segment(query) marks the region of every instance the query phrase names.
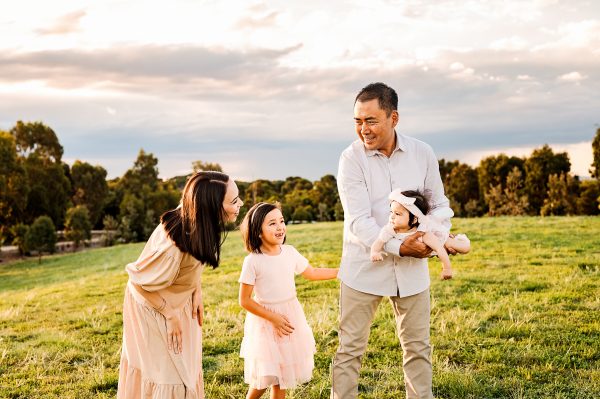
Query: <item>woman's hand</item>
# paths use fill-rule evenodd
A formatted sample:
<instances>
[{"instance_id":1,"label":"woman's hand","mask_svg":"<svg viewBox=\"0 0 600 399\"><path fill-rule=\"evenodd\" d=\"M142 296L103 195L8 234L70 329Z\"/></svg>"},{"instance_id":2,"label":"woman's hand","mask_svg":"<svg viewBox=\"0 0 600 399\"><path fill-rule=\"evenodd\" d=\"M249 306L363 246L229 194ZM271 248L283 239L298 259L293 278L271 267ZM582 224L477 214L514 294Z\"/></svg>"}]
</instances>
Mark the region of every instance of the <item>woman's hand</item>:
<instances>
[{"instance_id":1,"label":"woman's hand","mask_svg":"<svg viewBox=\"0 0 600 399\"><path fill-rule=\"evenodd\" d=\"M192 295L192 318L197 319L198 325L201 326L203 325L203 307L202 294L200 289L196 289Z\"/></svg>"},{"instance_id":2,"label":"woman's hand","mask_svg":"<svg viewBox=\"0 0 600 399\"><path fill-rule=\"evenodd\" d=\"M270 321L272 323L276 333L280 337L286 336L290 334L294 331L294 328L287 318L283 315L278 314L274 313Z\"/></svg>"},{"instance_id":3,"label":"woman's hand","mask_svg":"<svg viewBox=\"0 0 600 399\"><path fill-rule=\"evenodd\" d=\"M169 350L173 350L176 355L182 352L182 333L181 322L178 313L172 310L170 310L165 316L166 320L167 330L167 345Z\"/></svg>"}]
</instances>

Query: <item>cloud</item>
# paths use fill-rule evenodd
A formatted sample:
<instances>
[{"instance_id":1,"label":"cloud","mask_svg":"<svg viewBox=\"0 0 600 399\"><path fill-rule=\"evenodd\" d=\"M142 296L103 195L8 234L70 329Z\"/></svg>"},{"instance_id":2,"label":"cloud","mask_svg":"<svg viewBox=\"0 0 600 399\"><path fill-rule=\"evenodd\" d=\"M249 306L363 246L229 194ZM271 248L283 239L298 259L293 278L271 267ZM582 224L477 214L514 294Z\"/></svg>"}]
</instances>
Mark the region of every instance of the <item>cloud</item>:
<instances>
[{"instance_id":1,"label":"cloud","mask_svg":"<svg viewBox=\"0 0 600 399\"><path fill-rule=\"evenodd\" d=\"M80 30L79 24L82 18L86 16L86 12L82 10L78 10L80 11L75 11L62 16L57 19L52 26L45 28L39 28L34 31L40 35L64 35L72 33Z\"/></svg>"},{"instance_id":2,"label":"cloud","mask_svg":"<svg viewBox=\"0 0 600 399\"><path fill-rule=\"evenodd\" d=\"M580 73L576 71L561 75L558 79L562 81L579 83L581 81L587 78L587 76L583 75Z\"/></svg>"},{"instance_id":3,"label":"cloud","mask_svg":"<svg viewBox=\"0 0 600 399\"><path fill-rule=\"evenodd\" d=\"M279 13L275 11L269 11L266 15L254 16L247 16L242 18L236 23L234 27L241 30L255 30L261 28L266 28L276 26L277 20Z\"/></svg>"}]
</instances>

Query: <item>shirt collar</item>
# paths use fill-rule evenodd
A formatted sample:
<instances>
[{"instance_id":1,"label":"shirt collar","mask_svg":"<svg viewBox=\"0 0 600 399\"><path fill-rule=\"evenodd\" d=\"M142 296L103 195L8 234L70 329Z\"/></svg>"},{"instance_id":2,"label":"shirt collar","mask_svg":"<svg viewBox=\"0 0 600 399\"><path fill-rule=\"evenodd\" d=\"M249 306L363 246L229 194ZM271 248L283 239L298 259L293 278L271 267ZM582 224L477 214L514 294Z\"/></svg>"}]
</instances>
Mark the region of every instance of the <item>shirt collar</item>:
<instances>
[{"instance_id":1,"label":"shirt collar","mask_svg":"<svg viewBox=\"0 0 600 399\"><path fill-rule=\"evenodd\" d=\"M399 134L395 131L396 139L396 145L392 153L392 155L397 151L406 151L406 147L405 143L404 136ZM384 155L378 150L370 150L365 148L365 152L367 156L373 156L377 154L381 154Z\"/></svg>"}]
</instances>

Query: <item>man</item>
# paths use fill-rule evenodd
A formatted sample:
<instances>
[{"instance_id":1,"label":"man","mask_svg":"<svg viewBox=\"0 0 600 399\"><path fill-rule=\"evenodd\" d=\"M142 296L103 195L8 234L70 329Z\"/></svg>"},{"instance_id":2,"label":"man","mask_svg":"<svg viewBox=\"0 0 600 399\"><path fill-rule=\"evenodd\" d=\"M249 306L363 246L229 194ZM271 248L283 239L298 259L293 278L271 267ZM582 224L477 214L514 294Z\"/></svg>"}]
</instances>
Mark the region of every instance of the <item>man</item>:
<instances>
[{"instance_id":1,"label":"man","mask_svg":"<svg viewBox=\"0 0 600 399\"><path fill-rule=\"evenodd\" d=\"M373 83L362 89L355 99L354 114L355 126L359 139L344 150L340 158L338 174L338 189L344 212L344 237L342 258L339 275L340 281L340 312L339 347L333 361L332 386L332 398L339 399L357 398L358 392L358 379L361 359L366 349L371 324L376 310L383 297L389 297L394 311L399 339L403 352L403 367L407 398L433 398L432 385L431 349L429 340L430 318L429 274L427 260L431 250L418 239L423 233L416 233L403 241L392 239L383 247L387 255L382 262L373 263L370 259L370 247L376 239L381 228L388 221L389 209L388 195L394 189L431 191L432 209L450 205L444 193L437 160L430 146L420 141L396 133L395 128L399 119L397 108L398 97L393 89L382 83Z\"/></svg>"}]
</instances>

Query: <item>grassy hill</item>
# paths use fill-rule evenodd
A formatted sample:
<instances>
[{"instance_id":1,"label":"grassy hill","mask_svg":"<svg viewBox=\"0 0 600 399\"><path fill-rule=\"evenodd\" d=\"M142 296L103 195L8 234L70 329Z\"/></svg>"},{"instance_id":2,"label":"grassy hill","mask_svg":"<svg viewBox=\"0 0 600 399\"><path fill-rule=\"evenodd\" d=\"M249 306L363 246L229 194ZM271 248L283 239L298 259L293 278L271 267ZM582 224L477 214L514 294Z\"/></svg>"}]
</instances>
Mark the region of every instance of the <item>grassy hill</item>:
<instances>
[{"instance_id":1,"label":"grassy hill","mask_svg":"<svg viewBox=\"0 0 600 399\"><path fill-rule=\"evenodd\" d=\"M432 332L435 396L441 398L600 398L600 218L582 217L558 218L504 218L456 219L453 230L470 235L474 249L470 255L453 258L455 279L444 282L437 279L442 266L436 259L430 262L432 281ZM133 244L45 258L40 266L35 259L0 266L0 398L112 398L116 393L120 352L122 315L121 309L126 276L123 266L137 257L143 244ZM244 313L237 303L237 280L244 253L239 233L235 232L226 241L221 268L204 271L203 288L206 307L203 362L207 398L242 398L247 388L243 382L243 363L238 354L243 328ZM338 281L310 282L298 278L298 294L317 340L316 368L313 381L290 393L289 398L328 398L330 362L337 345L337 311ZM400 352L390 305L384 301L377 312L362 370L360 388L362 398L404 398ZM289 226L288 243L295 246L317 266L337 267L341 251L341 223Z\"/></svg>"}]
</instances>

